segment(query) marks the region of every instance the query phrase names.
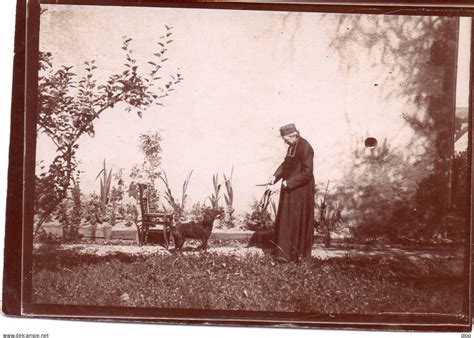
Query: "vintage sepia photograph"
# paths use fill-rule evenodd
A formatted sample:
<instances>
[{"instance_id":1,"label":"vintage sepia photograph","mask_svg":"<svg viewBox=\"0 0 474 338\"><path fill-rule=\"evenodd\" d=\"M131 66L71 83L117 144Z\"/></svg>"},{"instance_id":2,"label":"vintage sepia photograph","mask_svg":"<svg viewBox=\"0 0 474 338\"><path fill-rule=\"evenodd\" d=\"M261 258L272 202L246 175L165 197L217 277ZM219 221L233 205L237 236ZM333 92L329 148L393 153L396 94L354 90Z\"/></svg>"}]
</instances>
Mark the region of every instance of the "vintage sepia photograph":
<instances>
[{"instance_id":1,"label":"vintage sepia photograph","mask_svg":"<svg viewBox=\"0 0 474 338\"><path fill-rule=\"evenodd\" d=\"M470 102L471 18L439 13L360 13L319 11L311 7L285 7L178 5L102 5L41 3L38 8L38 28L36 82L26 84L35 94L34 109L27 109L27 123L34 123L29 161L31 176L26 176L27 196L24 230L27 234L23 315L106 318L253 325L295 325L299 327L359 326L464 330L471 326L470 271L471 114Z\"/></svg>"}]
</instances>

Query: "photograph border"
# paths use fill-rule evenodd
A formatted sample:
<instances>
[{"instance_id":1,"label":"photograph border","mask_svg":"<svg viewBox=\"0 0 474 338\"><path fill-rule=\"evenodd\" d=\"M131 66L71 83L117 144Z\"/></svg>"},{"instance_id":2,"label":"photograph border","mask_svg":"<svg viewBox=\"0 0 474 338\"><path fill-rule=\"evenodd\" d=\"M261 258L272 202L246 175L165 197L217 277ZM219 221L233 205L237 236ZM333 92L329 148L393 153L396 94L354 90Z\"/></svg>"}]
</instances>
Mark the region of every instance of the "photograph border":
<instances>
[{"instance_id":1,"label":"photograph border","mask_svg":"<svg viewBox=\"0 0 474 338\"><path fill-rule=\"evenodd\" d=\"M471 183L469 201L471 208L469 220L466 224L465 257L465 272L468 276L464 292L469 295L463 307L469 319L446 315L416 315L412 314L376 315L318 315L299 313L266 312L261 316L255 311L234 311L171 309L157 309L145 308L31 304L31 262L33 243L32 233L34 194L34 183L35 169L37 84L38 80L39 16L39 4L115 6L216 9L340 13L376 14L385 15L413 15L474 16L474 8L461 5L450 5L439 2L430 5L421 1L415 5L410 1L388 6L377 3L319 2L209 2L205 1L169 2L153 1L141 2L137 0L129 1L40 1L36 0L26 3L20 0L17 6L17 21L15 37L15 51L13 91L7 200L3 303L4 312L8 315L18 315L31 317L83 319L172 323L217 324L232 325L307 327L318 328L341 328L438 331L471 331L471 252L472 242L471 221L474 216L471 197L474 192ZM472 115L474 72L471 66L470 73L469 114L469 134L468 154L470 170L468 182L472 182ZM473 57L473 31L471 26L471 64Z\"/></svg>"}]
</instances>

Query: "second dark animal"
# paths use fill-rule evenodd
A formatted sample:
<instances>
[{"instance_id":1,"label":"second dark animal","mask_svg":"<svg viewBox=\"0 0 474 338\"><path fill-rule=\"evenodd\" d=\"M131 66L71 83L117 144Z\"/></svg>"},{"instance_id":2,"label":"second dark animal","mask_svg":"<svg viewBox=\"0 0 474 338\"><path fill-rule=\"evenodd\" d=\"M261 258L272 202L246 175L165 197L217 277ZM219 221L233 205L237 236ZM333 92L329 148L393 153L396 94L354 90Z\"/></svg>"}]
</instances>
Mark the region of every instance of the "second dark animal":
<instances>
[{"instance_id":1,"label":"second dark animal","mask_svg":"<svg viewBox=\"0 0 474 338\"><path fill-rule=\"evenodd\" d=\"M196 239L201 240L201 244L200 248L207 250L207 243L213 228L213 223L216 218L222 218L224 214L223 208L215 209L208 208L203 212L203 221L197 221L185 223L179 223L174 227L172 228L171 233L173 237L176 250L180 250L183 246L186 239Z\"/></svg>"}]
</instances>

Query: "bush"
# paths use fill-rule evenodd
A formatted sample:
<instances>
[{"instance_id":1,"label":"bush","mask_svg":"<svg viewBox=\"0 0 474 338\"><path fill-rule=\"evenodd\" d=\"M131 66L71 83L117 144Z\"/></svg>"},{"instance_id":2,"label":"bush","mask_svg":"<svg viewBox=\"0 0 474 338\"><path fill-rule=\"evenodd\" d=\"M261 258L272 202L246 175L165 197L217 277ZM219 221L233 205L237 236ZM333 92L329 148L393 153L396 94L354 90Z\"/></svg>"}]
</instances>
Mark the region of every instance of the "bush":
<instances>
[{"instance_id":1,"label":"bush","mask_svg":"<svg viewBox=\"0 0 474 338\"><path fill-rule=\"evenodd\" d=\"M370 238L383 237L392 241L396 241L407 238L411 239L420 240L430 238L442 220L446 210L445 206L447 194L444 184L445 180L439 175L432 174L419 181L414 196L405 196L405 199L392 199L385 196L375 195L379 198L376 205L369 205L374 201L372 196L374 195L373 188L362 189L361 201L359 206L363 211L356 226L351 229L352 233L357 237L372 237Z\"/></svg>"},{"instance_id":2,"label":"bush","mask_svg":"<svg viewBox=\"0 0 474 338\"><path fill-rule=\"evenodd\" d=\"M81 217L80 213L71 201L70 199L64 199L58 206L55 219L61 224L62 228L62 238L64 242L73 242L77 241L82 237L79 233L79 228L81 225Z\"/></svg>"},{"instance_id":3,"label":"bush","mask_svg":"<svg viewBox=\"0 0 474 338\"><path fill-rule=\"evenodd\" d=\"M274 228L274 223L272 219L271 215L266 208L263 208L261 203L255 200L251 206L251 213L246 213L245 218L246 229L254 231L261 230L268 230Z\"/></svg>"},{"instance_id":4,"label":"bush","mask_svg":"<svg viewBox=\"0 0 474 338\"><path fill-rule=\"evenodd\" d=\"M448 199L447 174L428 165L429 161L421 161L415 165L406 162L401 153L392 151L385 143L378 155L372 157L363 156L356 152L352 164L348 167L348 172L333 196L344 205L344 215L350 226L351 231L355 237L364 238L373 238L382 237L395 241L408 238L417 240L431 238L435 235L444 237L447 232ZM468 210L467 197L468 170L467 152L455 154L452 170L452 212L458 216L465 216Z\"/></svg>"},{"instance_id":5,"label":"bush","mask_svg":"<svg viewBox=\"0 0 474 338\"><path fill-rule=\"evenodd\" d=\"M446 217L449 211L455 216L465 216L467 203L467 183L468 177L467 164L467 153L463 152L456 155L453 161L452 184L452 200L453 208L448 211L448 191L446 185L446 175L439 173L431 174L424 178L418 183L414 196L406 200L396 201L390 206L391 212L385 227L376 224L364 224L354 232L360 231L365 235L370 234L385 235L392 240L398 240L402 238L414 239L419 240L432 238L433 234L440 233L444 236L450 227L452 237L457 237L462 230L464 224L463 220L455 217Z\"/></svg>"},{"instance_id":6,"label":"bush","mask_svg":"<svg viewBox=\"0 0 474 338\"><path fill-rule=\"evenodd\" d=\"M414 208L412 200L395 203L394 209L388 222L389 226L387 233L388 237L393 241L407 238L410 239L419 239L427 237L426 230L426 224L421 221L416 209Z\"/></svg>"},{"instance_id":7,"label":"bush","mask_svg":"<svg viewBox=\"0 0 474 338\"><path fill-rule=\"evenodd\" d=\"M188 213L187 211L186 217L191 221L199 222L203 220L203 215L204 211L207 207L199 202L193 204L191 209Z\"/></svg>"},{"instance_id":8,"label":"bush","mask_svg":"<svg viewBox=\"0 0 474 338\"><path fill-rule=\"evenodd\" d=\"M417 183L423 178L423 165L414 166L406 161L403 153L390 147L388 141L384 140L372 153L364 147L362 142L360 148L356 148L346 167L346 173L343 178L340 185L335 188L334 198L344 207L342 211L349 227L355 237L384 237L393 236L394 228L389 224L393 214L400 204L410 200L414 195Z\"/></svg>"},{"instance_id":9,"label":"bush","mask_svg":"<svg viewBox=\"0 0 474 338\"><path fill-rule=\"evenodd\" d=\"M35 242L37 242L50 245L56 244L60 244L64 241L63 240L62 236L59 236L51 233L47 233L44 229L40 229L35 238Z\"/></svg>"},{"instance_id":10,"label":"bush","mask_svg":"<svg viewBox=\"0 0 474 338\"><path fill-rule=\"evenodd\" d=\"M91 193L86 200L84 204L83 213L83 215L84 219L92 225L101 224L102 222L100 201L100 197L95 193Z\"/></svg>"}]
</instances>

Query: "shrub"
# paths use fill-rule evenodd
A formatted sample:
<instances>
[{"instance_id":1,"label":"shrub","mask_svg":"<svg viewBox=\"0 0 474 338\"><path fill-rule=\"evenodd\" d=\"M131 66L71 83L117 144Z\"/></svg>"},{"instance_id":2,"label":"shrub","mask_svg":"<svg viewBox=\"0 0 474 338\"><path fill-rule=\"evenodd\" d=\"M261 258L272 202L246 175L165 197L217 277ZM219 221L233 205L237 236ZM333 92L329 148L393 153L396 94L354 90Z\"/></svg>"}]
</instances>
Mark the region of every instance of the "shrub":
<instances>
[{"instance_id":1,"label":"shrub","mask_svg":"<svg viewBox=\"0 0 474 338\"><path fill-rule=\"evenodd\" d=\"M444 237L447 233L448 227L454 228L452 235L456 235L464 225L462 221L453 222L446 218L448 211L448 191L446 185L446 175L441 173L433 173L420 180L416 187L414 195L404 200L397 200L387 205L391 201L386 201L387 210L390 210L389 217L385 223L381 223L382 221L368 215L373 223L364 223L355 229L355 234L372 235L384 235L393 240L398 240L404 238L421 240L430 238L435 234L439 233ZM452 213L456 216L465 216L467 203L467 182L468 178L467 163L467 151L455 155L453 162L452 181Z\"/></svg>"},{"instance_id":2,"label":"shrub","mask_svg":"<svg viewBox=\"0 0 474 338\"><path fill-rule=\"evenodd\" d=\"M209 196L208 197L209 200L213 209L218 209L219 207L219 201L221 197L220 194L221 184L219 184L218 172L212 176L212 179L214 192Z\"/></svg>"},{"instance_id":3,"label":"shrub","mask_svg":"<svg viewBox=\"0 0 474 338\"><path fill-rule=\"evenodd\" d=\"M224 195L226 206L226 216L224 220L225 225L229 228L235 227L234 226L234 220L235 222L234 212L235 210L233 206L234 197L234 193L232 185L233 167L232 168L231 173L228 179L224 173L224 178L225 188L226 190Z\"/></svg>"},{"instance_id":4,"label":"shrub","mask_svg":"<svg viewBox=\"0 0 474 338\"><path fill-rule=\"evenodd\" d=\"M187 217L188 217L190 221L202 221L203 217L203 213L206 208L207 207L199 202L192 204L191 210L187 213Z\"/></svg>"},{"instance_id":5,"label":"shrub","mask_svg":"<svg viewBox=\"0 0 474 338\"><path fill-rule=\"evenodd\" d=\"M274 222L271 216L267 209L263 207L261 203L255 200L251 206L251 212L245 214L245 220L246 228L253 231L262 230L268 230L274 227Z\"/></svg>"},{"instance_id":6,"label":"shrub","mask_svg":"<svg viewBox=\"0 0 474 338\"><path fill-rule=\"evenodd\" d=\"M124 212L125 225L126 227L130 227L134 224L138 229L138 224L139 220L138 219L138 215L139 213L136 205L131 203L127 203L123 208Z\"/></svg>"},{"instance_id":7,"label":"shrub","mask_svg":"<svg viewBox=\"0 0 474 338\"><path fill-rule=\"evenodd\" d=\"M118 217L120 217L120 211L122 207L121 203L123 199L125 191L125 186L123 178L123 173L121 169L114 175L115 180L117 181L116 185L111 188L110 197L108 201L107 210L110 218L110 223L113 227L115 225Z\"/></svg>"},{"instance_id":8,"label":"shrub","mask_svg":"<svg viewBox=\"0 0 474 338\"><path fill-rule=\"evenodd\" d=\"M60 202L56 211L56 215L55 219L59 222L62 228L62 237L63 241L68 242L73 242L78 240L82 237L79 233L79 229L81 220L80 207L79 211L76 203L80 203L80 199L78 202L77 195L75 199L67 198ZM39 234L40 232L36 233Z\"/></svg>"},{"instance_id":9,"label":"shrub","mask_svg":"<svg viewBox=\"0 0 474 338\"><path fill-rule=\"evenodd\" d=\"M154 66L152 70L141 72L144 67L137 65L130 46L131 39L124 35L122 48L126 55L126 62L119 73L104 77L100 81L96 76L94 71L97 67L94 60L85 62L85 68L86 74L79 76L71 70L72 66L53 67L52 53L48 52L40 52L38 56L38 97L37 114L38 130L51 140L56 147L55 157L47 170L36 176L35 203L36 220L35 229L35 234L55 210L58 204L66 198L78 166L77 151L79 147L81 137L87 134L91 136L95 135L95 123L102 114L120 103L127 103L125 110L129 112L133 110L141 118L143 111L155 104L162 105L161 99L170 95L176 85L184 79L179 72L174 76L170 75L170 81L160 81L160 74L164 68L162 63L168 59L165 55L169 44L174 40L169 38L172 34L172 27L166 26L166 35L161 36L158 51L148 63Z\"/></svg>"},{"instance_id":10,"label":"shrub","mask_svg":"<svg viewBox=\"0 0 474 338\"><path fill-rule=\"evenodd\" d=\"M94 225L102 223L101 210L101 204L100 197L95 193L90 193L85 203L83 210L83 215L84 219L92 225Z\"/></svg>"},{"instance_id":11,"label":"shrub","mask_svg":"<svg viewBox=\"0 0 474 338\"><path fill-rule=\"evenodd\" d=\"M53 244L59 244L63 243L63 237L58 235L46 232L44 229L40 229L40 231L38 231L37 235L35 238L35 242L37 242L50 245Z\"/></svg>"},{"instance_id":12,"label":"shrub","mask_svg":"<svg viewBox=\"0 0 474 338\"><path fill-rule=\"evenodd\" d=\"M374 238L381 237L392 239L399 237L404 237L409 230L415 233L426 230L423 223L419 222L419 208L414 195L418 195L419 202L432 203L427 198L445 196L446 192L436 193L441 187L436 178L431 176L432 169L427 161L419 161L414 164L406 161L404 152L389 146L386 140L372 153L366 154L366 149L356 149L341 184L337 187L334 195L344 208L344 218L353 235L360 238Z\"/></svg>"}]
</instances>

